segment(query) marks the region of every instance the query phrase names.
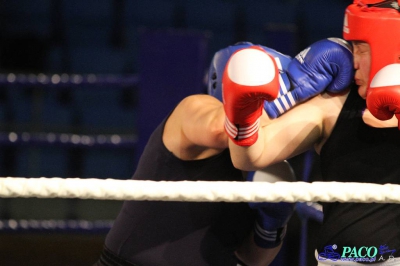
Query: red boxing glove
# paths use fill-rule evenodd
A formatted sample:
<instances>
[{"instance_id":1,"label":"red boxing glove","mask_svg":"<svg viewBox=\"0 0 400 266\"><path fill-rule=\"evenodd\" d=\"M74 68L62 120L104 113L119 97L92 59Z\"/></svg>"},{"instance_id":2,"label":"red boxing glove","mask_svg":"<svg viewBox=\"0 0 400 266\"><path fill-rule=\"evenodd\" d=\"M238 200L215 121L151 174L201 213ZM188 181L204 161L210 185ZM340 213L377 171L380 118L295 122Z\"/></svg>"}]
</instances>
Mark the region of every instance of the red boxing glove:
<instances>
[{"instance_id":1,"label":"red boxing glove","mask_svg":"<svg viewBox=\"0 0 400 266\"><path fill-rule=\"evenodd\" d=\"M234 53L229 60L225 68L222 80L224 110L227 118L225 124L225 129L228 135L237 145L244 146L249 146L255 143L258 137L259 122L263 107L264 100L271 101L278 97L280 87L279 82L279 70L273 57L266 52L265 50L258 46L251 46L251 47L239 50Z\"/></svg>"},{"instance_id":2,"label":"red boxing glove","mask_svg":"<svg viewBox=\"0 0 400 266\"><path fill-rule=\"evenodd\" d=\"M373 79L370 86L368 90L366 101L367 107L373 116L380 120L386 120L391 119L394 114L399 121L400 121L400 78L398 74L400 70L400 64L392 64L385 67L378 72ZM400 122L399 123L399 130L400 128Z\"/></svg>"}]
</instances>

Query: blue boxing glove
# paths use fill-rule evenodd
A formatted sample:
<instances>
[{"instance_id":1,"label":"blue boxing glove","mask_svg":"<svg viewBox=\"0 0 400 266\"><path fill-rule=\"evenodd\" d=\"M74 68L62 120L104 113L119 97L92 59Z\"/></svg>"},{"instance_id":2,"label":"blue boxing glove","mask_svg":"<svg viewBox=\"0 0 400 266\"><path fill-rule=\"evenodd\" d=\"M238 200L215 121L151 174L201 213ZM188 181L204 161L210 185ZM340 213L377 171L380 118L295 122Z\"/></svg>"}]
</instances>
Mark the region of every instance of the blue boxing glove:
<instances>
[{"instance_id":1,"label":"blue boxing glove","mask_svg":"<svg viewBox=\"0 0 400 266\"><path fill-rule=\"evenodd\" d=\"M218 99L222 102L222 79L224 70L227 63L231 56L238 50L254 46L254 44L250 42L239 42L235 44L222 49L215 53L210 65L208 73L207 88L207 93L213 96ZM286 70L289 64L293 59L289 56L285 55L275 50L261 45L256 45L262 48L275 59L275 61L280 72L279 82L280 84L280 91L278 97L285 94L289 92L290 86L290 82L285 70Z\"/></svg>"},{"instance_id":2,"label":"blue boxing glove","mask_svg":"<svg viewBox=\"0 0 400 266\"><path fill-rule=\"evenodd\" d=\"M272 102L265 102L263 106L270 118L276 118L299 103L303 102L321 93L325 90L332 93L339 93L345 91L353 80L354 75L352 50L350 45L345 41L339 38L329 38L317 42L308 47L296 56L290 63L287 70L288 75L292 84L289 92L276 99Z\"/></svg>"},{"instance_id":3,"label":"blue boxing glove","mask_svg":"<svg viewBox=\"0 0 400 266\"><path fill-rule=\"evenodd\" d=\"M279 246L282 242L285 236L286 232L287 224L291 217L294 211L294 203L281 202L277 203L263 202L250 202L249 205L256 213L256 219L254 227L254 241L256 245L262 248L273 248ZM253 180L254 173L250 172L247 179L249 181Z\"/></svg>"}]
</instances>

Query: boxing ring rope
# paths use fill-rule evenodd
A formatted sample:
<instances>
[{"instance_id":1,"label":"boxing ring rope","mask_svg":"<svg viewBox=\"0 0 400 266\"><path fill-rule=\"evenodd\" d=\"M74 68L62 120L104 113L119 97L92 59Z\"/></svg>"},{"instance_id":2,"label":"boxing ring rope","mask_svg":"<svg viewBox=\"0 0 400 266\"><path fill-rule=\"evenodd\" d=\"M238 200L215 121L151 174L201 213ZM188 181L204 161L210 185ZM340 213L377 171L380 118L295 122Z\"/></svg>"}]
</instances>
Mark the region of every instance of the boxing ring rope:
<instances>
[{"instance_id":1,"label":"boxing ring rope","mask_svg":"<svg viewBox=\"0 0 400 266\"><path fill-rule=\"evenodd\" d=\"M324 182L277 182L273 183L265 182L237 182L215 181L160 181L138 180L97 179L91 178L86 179L74 178L33 178L5 177L0 179L0 197L11 198L17 197L58 198L72 198L106 200L143 200L166 201L212 202L220 201L231 202L343 202L382 203L400 203L400 185L390 184L381 185L368 183Z\"/></svg>"}]
</instances>

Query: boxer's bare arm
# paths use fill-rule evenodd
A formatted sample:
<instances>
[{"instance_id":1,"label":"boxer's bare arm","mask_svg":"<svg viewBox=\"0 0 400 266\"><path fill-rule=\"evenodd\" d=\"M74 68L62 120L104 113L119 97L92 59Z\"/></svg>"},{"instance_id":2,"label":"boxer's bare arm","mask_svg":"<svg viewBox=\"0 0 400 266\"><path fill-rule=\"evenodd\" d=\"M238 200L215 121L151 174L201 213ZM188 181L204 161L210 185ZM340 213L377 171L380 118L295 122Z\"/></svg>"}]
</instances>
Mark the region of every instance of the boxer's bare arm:
<instances>
[{"instance_id":1,"label":"boxer's bare arm","mask_svg":"<svg viewBox=\"0 0 400 266\"><path fill-rule=\"evenodd\" d=\"M216 154L220 152L228 147L228 138L224 131L224 126L225 114L223 110L223 106L221 102L212 96L199 94L186 97L177 106L168 119L164 129L163 138L164 143L171 152L180 159L187 160L203 159Z\"/></svg>"},{"instance_id":2,"label":"boxer's bare arm","mask_svg":"<svg viewBox=\"0 0 400 266\"><path fill-rule=\"evenodd\" d=\"M348 94L332 97L327 94L323 94L317 96L306 102L297 106L280 117L268 122L260 128L258 140L254 145L247 147L239 146L229 140L229 145L233 162L236 167L243 170L255 170L263 168L269 165L292 157L313 148L318 152L330 134L346 98Z\"/></svg>"}]
</instances>

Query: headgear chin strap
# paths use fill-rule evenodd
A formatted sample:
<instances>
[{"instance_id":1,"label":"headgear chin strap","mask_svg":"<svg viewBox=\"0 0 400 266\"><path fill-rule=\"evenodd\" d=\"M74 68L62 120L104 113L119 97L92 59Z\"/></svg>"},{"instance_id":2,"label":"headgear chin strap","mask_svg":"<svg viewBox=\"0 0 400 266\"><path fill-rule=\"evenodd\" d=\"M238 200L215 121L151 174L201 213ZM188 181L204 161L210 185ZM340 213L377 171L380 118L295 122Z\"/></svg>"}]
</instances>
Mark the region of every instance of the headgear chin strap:
<instances>
[{"instance_id":1,"label":"headgear chin strap","mask_svg":"<svg viewBox=\"0 0 400 266\"><path fill-rule=\"evenodd\" d=\"M345 40L352 41L365 41L370 45L371 51L371 68L368 87L370 87L371 82L378 71L387 65L400 63L400 19L399 6L400 0L395 1L359 0L354 0L353 4L349 5L346 10L344 19L343 36Z\"/></svg>"}]
</instances>

